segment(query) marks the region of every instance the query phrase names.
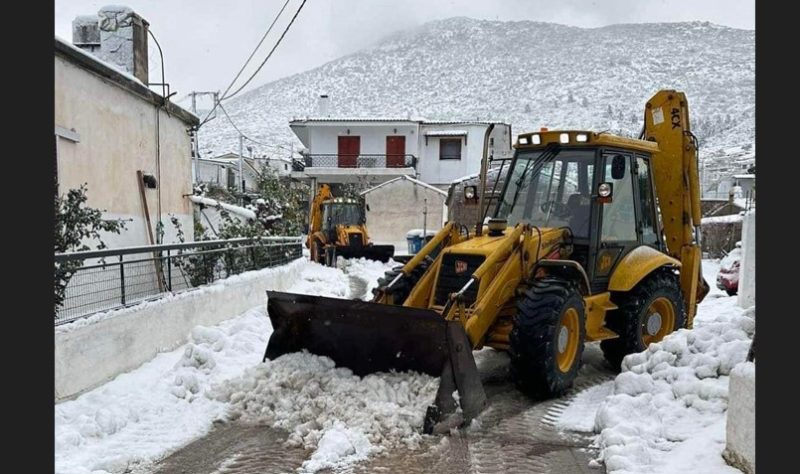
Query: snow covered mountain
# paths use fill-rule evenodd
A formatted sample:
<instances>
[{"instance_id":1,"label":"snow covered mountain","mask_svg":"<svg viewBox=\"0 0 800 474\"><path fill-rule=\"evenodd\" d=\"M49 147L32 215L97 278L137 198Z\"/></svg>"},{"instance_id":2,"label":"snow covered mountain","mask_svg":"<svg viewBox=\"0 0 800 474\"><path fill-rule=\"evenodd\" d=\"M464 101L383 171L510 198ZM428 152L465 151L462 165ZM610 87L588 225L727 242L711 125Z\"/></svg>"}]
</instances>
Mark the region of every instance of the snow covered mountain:
<instances>
[{"instance_id":1,"label":"snow covered mountain","mask_svg":"<svg viewBox=\"0 0 800 474\"><path fill-rule=\"evenodd\" d=\"M645 101L659 88L674 88L687 92L694 130L700 139L700 154L706 169L722 168L724 172L740 171L754 160L755 108L755 31L735 29L703 22L611 25L599 28L583 28L529 21L489 21L459 17L433 22L390 36L361 51L330 62L315 69L273 81L223 104L231 117L245 133L271 147L256 146L258 154L285 154L291 143L300 146L287 124L290 119L315 115L318 94L327 93L331 99L331 116L421 116L431 119L495 119L512 123L514 133L541 128L575 127L637 135L641 127ZM202 155L237 150L237 133L222 114L201 129L200 150Z\"/></svg>"}]
</instances>

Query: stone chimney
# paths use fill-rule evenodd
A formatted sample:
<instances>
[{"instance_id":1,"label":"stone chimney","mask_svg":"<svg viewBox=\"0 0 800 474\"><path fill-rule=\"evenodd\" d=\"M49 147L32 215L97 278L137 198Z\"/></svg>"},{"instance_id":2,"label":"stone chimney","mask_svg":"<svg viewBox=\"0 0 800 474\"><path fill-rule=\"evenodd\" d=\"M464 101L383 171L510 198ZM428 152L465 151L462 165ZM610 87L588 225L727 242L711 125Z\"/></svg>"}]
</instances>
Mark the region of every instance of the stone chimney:
<instances>
[{"instance_id":1,"label":"stone chimney","mask_svg":"<svg viewBox=\"0 0 800 474\"><path fill-rule=\"evenodd\" d=\"M145 84L149 83L148 64L148 29L149 23L138 15L130 7L113 5L102 7L98 13L100 44L100 49L95 53L101 60L110 63L131 74Z\"/></svg>"},{"instance_id":2,"label":"stone chimney","mask_svg":"<svg viewBox=\"0 0 800 474\"><path fill-rule=\"evenodd\" d=\"M318 104L318 115L321 117L329 117L329 97L327 94L319 95Z\"/></svg>"}]
</instances>

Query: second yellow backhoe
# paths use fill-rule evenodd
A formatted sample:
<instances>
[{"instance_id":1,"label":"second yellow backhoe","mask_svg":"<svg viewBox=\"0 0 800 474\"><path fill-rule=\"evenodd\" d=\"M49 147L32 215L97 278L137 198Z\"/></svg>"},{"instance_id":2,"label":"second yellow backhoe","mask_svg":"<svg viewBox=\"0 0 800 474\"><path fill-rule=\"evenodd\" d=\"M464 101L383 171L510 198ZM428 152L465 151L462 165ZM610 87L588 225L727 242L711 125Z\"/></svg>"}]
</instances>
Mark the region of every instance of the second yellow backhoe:
<instances>
[{"instance_id":1,"label":"second yellow backhoe","mask_svg":"<svg viewBox=\"0 0 800 474\"><path fill-rule=\"evenodd\" d=\"M364 212L361 203L354 199L348 198L335 198L328 184L320 184L311 206L308 236L306 245L310 250L310 260L329 266L335 266L337 255L346 258L364 258L386 262L394 256L394 245L376 245L369 240Z\"/></svg>"},{"instance_id":2,"label":"second yellow backhoe","mask_svg":"<svg viewBox=\"0 0 800 474\"><path fill-rule=\"evenodd\" d=\"M424 432L442 432L455 421L468 421L479 414L488 402L471 352L486 346L509 353L512 374L519 388L534 398L560 397L574 384L586 342L598 341L609 364L618 368L625 355L643 350L679 328L691 328L697 306L709 289L702 277L699 241L700 208L696 140L691 132L687 100L682 91L661 90L646 103L643 131L638 139L580 130L545 131L519 134L513 158L507 162L503 188L490 220L473 223L450 222L399 271L385 277L372 302L365 302L268 291L268 312L274 328L264 358L305 350L328 357L359 375L388 370L411 370L441 376L438 393L425 418ZM477 190L481 207L486 193L487 147L485 143L480 186Z\"/></svg>"}]
</instances>

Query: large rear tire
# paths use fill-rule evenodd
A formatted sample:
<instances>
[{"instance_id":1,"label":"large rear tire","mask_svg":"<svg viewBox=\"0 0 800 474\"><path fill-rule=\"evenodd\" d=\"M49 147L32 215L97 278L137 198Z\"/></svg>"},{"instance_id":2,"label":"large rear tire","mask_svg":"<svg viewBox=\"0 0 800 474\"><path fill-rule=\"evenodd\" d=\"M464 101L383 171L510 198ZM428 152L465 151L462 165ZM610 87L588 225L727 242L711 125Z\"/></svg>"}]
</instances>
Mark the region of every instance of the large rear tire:
<instances>
[{"instance_id":1,"label":"large rear tire","mask_svg":"<svg viewBox=\"0 0 800 474\"><path fill-rule=\"evenodd\" d=\"M575 286L566 280L555 278L547 278L536 282L517 303L517 312L513 319L513 328L510 334L510 345L511 371L517 385L524 393L537 399L557 397L562 395L571 388L579 370L584 347L585 333L585 313L583 299Z\"/></svg>"},{"instance_id":2,"label":"large rear tire","mask_svg":"<svg viewBox=\"0 0 800 474\"><path fill-rule=\"evenodd\" d=\"M634 287L630 292L613 294L612 298L619 307L606 316L606 326L618 334L619 338L605 340L601 342L601 348L606 359L615 370L620 370L622 361L626 355L643 351L652 343L661 341L667 335L685 326L686 320L685 306L678 275L668 269L663 269L654 272Z\"/></svg>"},{"instance_id":3,"label":"large rear tire","mask_svg":"<svg viewBox=\"0 0 800 474\"><path fill-rule=\"evenodd\" d=\"M403 278L394 285L391 289L391 293L395 304L400 305L404 302L413 288L429 267L433 263L433 259L427 255L420 264L412 271L410 276ZM378 279L378 287L373 290L373 295L377 296L379 289L386 286L394 280L400 273L404 265L397 265L390 270L385 272L384 276Z\"/></svg>"}]
</instances>

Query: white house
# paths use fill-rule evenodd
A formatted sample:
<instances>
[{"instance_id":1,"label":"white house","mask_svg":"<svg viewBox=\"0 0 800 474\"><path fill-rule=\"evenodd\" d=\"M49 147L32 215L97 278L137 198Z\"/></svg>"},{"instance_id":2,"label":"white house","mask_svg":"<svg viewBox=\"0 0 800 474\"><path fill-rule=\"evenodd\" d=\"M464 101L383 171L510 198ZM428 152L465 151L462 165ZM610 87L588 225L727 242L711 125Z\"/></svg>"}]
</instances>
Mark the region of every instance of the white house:
<instances>
[{"instance_id":1,"label":"white house","mask_svg":"<svg viewBox=\"0 0 800 474\"><path fill-rule=\"evenodd\" d=\"M54 70L55 168L58 192L62 194L87 182L87 205L104 210L105 219L123 218L129 220L122 234L105 236L104 241L110 247L145 245L162 240L157 231L159 221L164 225L163 242L175 241L175 230L170 223L170 215L178 218L184 229L193 229L192 204L184 198L192 192L192 129L200 122L196 116L169 101L148 86L148 23L128 8L112 6L102 8L98 15L78 17L73 24L73 44L56 37L54 51Z\"/></svg>"},{"instance_id":2,"label":"white house","mask_svg":"<svg viewBox=\"0 0 800 474\"><path fill-rule=\"evenodd\" d=\"M479 171L484 145L485 132L492 122L495 126L488 139L489 153L497 157L512 155L511 125L501 122L475 121L441 121L407 118L318 117L291 120L290 127L306 148L303 153L304 171L293 172L293 177L328 183L350 183L362 181L372 186L402 176L409 176L445 190L453 179Z\"/></svg>"}]
</instances>

